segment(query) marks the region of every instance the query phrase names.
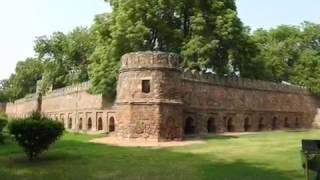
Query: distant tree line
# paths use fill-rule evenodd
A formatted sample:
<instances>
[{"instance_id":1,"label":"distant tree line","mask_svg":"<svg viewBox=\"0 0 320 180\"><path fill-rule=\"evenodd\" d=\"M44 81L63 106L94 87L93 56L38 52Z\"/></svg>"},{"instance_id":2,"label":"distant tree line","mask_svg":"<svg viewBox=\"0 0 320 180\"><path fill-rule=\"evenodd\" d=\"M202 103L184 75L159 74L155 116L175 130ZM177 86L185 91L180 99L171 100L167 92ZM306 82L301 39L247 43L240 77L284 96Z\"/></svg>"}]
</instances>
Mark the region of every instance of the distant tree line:
<instances>
[{"instance_id":1,"label":"distant tree line","mask_svg":"<svg viewBox=\"0 0 320 180\"><path fill-rule=\"evenodd\" d=\"M22 61L17 64L15 73L11 75L9 79L0 82L0 101L12 101L36 91L37 80L43 79L41 89L44 93L49 87L58 88L77 83L90 80L93 86L92 93L102 93L107 96L114 97L120 59L123 54L135 51L155 50L173 52L179 54L183 60L182 67L200 70L212 69L218 76L234 76L278 82L285 82L306 87L316 94L320 94L320 24L305 22L298 26L283 25L269 30L261 29L251 32L249 27L244 26L238 16L235 0L204 0L200 1L194 0L153 0L149 1L141 0L105 0L112 6L112 12L98 15L95 18L94 24L88 28L78 27L69 33L55 32L50 37L44 36L38 37L35 41L34 49L36 56Z\"/></svg>"}]
</instances>

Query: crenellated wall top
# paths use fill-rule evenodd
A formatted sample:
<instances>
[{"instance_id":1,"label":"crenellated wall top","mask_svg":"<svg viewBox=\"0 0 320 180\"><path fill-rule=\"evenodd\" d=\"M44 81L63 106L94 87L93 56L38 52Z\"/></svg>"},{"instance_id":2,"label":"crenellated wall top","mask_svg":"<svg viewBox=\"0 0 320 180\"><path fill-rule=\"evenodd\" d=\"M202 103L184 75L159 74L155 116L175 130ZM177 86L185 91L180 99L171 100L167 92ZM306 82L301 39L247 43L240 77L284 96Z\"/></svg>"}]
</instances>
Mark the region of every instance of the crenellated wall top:
<instances>
[{"instance_id":1,"label":"crenellated wall top","mask_svg":"<svg viewBox=\"0 0 320 180\"><path fill-rule=\"evenodd\" d=\"M51 97L60 96L70 93L82 91L88 91L91 86L90 82L84 82L82 83L70 86L64 87L65 88L56 89L46 94L44 97Z\"/></svg>"},{"instance_id":2,"label":"crenellated wall top","mask_svg":"<svg viewBox=\"0 0 320 180\"><path fill-rule=\"evenodd\" d=\"M201 82L216 85L228 87L259 90L274 91L280 92L297 93L301 94L310 95L310 94L309 90L304 87L293 85L288 85L284 84L265 81L248 79L244 78L234 77L220 77L212 73L208 73L191 70L185 70L182 74L182 79L197 82Z\"/></svg>"},{"instance_id":3,"label":"crenellated wall top","mask_svg":"<svg viewBox=\"0 0 320 180\"><path fill-rule=\"evenodd\" d=\"M178 70L179 64L179 56L176 54L172 53L168 53L156 51L148 51L146 52L139 52L129 53L124 55L121 60L121 66L120 70L123 71L130 69L130 70L135 69L144 69L148 68L150 69L161 68L174 69Z\"/></svg>"}]
</instances>

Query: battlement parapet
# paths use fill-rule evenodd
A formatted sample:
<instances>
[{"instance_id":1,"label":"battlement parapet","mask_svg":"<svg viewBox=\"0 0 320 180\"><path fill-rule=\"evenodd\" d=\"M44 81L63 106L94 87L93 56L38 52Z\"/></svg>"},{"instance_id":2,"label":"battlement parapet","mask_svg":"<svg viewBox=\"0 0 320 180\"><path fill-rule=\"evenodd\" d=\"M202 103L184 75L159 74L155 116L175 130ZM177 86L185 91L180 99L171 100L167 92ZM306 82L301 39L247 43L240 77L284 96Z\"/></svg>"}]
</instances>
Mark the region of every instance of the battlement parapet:
<instances>
[{"instance_id":1,"label":"battlement parapet","mask_svg":"<svg viewBox=\"0 0 320 180\"><path fill-rule=\"evenodd\" d=\"M301 94L310 95L310 92L304 87L293 85L289 85L277 83L258 80L254 80L250 79L235 77L220 77L216 75L211 73L201 72L193 70L185 70L182 74L182 79L192 81L207 83L221 86L238 88L249 89L268 91L274 91L281 92L294 93Z\"/></svg>"},{"instance_id":2,"label":"battlement parapet","mask_svg":"<svg viewBox=\"0 0 320 180\"><path fill-rule=\"evenodd\" d=\"M153 69L160 68L177 69L178 71L179 63L179 56L176 54L172 53L168 53L156 51L149 51L145 52L138 52L125 54L121 59L121 66L120 71L124 71L128 69L143 69L148 68Z\"/></svg>"},{"instance_id":3,"label":"battlement parapet","mask_svg":"<svg viewBox=\"0 0 320 180\"><path fill-rule=\"evenodd\" d=\"M39 95L35 93L33 94L29 94L27 95L23 98L17 100L13 103L22 103L26 102L33 101L37 100L39 97Z\"/></svg>"},{"instance_id":4,"label":"battlement parapet","mask_svg":"<svg viewBox=\"0 0 320 180\"><path fill-rule=\"evenodd\" d=\"M90 82L84 82L82 83L70 86L64 87L65 88L56 89L48 93L44 96L44 98L51 97L61 96L69 93L77 92L81 91L85 91L89 90L89 89L91 86Z\"/></svg>"}]
</instances>

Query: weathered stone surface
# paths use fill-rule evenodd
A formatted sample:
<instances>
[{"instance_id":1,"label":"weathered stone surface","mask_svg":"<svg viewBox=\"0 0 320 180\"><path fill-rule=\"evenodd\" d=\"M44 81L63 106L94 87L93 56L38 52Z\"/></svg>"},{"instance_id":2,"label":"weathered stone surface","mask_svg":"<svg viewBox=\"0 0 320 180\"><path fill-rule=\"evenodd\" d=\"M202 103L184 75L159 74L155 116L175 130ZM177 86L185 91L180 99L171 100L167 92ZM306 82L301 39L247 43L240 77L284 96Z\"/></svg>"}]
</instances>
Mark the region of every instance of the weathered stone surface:
<instances>
[{"instance_id":1,"label":"weathered stone surface","mask_svg":"<svg viewBox=\"0 0 320 180\"><path fill-rule=\"evenodd\" d=\"M181 87L180 71L177 67L179 58L176 55L167 53L153 52L146 52L144 53L133 53L123 56L122 60L121 71L118 82L116 106L117 112L117 134L119 137L141 139L154 141L165 140L174 140L182 138L182 120L180 115L182 114L182 102L180 89ZM142 80L150 80L150 92L145 94L142 90Z\"/></svg>"},{"instance_id":2,"label":"weathered stone surface","mask_svg":"<svg viewBox=\"0 0 320 180\"><path fill-rule=\"evenodd\" d=\"M9 116L24 116L36 110L64 123L66 128L73 131L86 132L107 132L114 131L117 137L128 139L141 139L149 141L163 141L180 140L189 135L203 135L209 133L238 132L272 130L287 128L303 128L320 127L320 116L318 112L319 102L318 97L313 96L304 88L234 77L227 77L221 78L209 73L179 69L179 57L175 54L159 52L139 52L123 55L121 62L121 66L117 89L117 96L115 105L105 100L102 95L92 95L86 92L90 86L89 82L56 90L42 97L32 95L12 103L7 104L5 108L0 103L0 112L5 110Z\"/></svg>"},{"instance_id":3,"label":"weathered stone surface","mask_svg":"<svg viewBox=\"0 0 320 180\"><path fill-rule=\"evenodd\" d=\"M102 95L90 95L87 91L91 85L88 83L83 83L77 85L55 90L46 95L41 97L34 95L28 98L21 99L13 103L7 104L7 108L6 113L10 116L19 117L23 117L28 115L33 111L41 111L45 115L64 123L66 129L73 131L86 132L109 132L109 128L110 120L115 119L115 111L112 107L112 104L108 102L103 99Z\"/></svg>"},{"instance_id":4,"label":"weathered stone surface","mask_svg":"<svg viewBox=\"0 0 320 180\"><path fill-rule=\"evenodd\" d=\"M0 103L0 113L5 113L6 111L6 103Z\"/></svg>"},{"instance_id":5,"label":"weathered stone surface","mask_svg":"<svg viewBox=\"0 0 320 180\"><path fill-rule=\"evenodd\" d=\"M13 117L24 117L30 114L31 112L36 111L38 110L39 106L39 99L38 95L34 94L30 95L13 103L7 103L6 108L6 114Z\"/></svg>"},{"instance_id":6,"label":"weathered stone surface","mask_svg":"<svg viewBox=\"0 0 320 180\"><path fill-rule=\"evenodd\" d=\"M230 77L220 78L212 74L187 70L182 72L179 68L179 59L177 55L159 52L138 52L128 54L123 56L118 84L116 105L117 109L117 136L127 138L141 138L147 140L155 140L157 141L182 139L188 134L200 135L210 133L219 133L231 131L239 132L248 131L255 131L272 130L284 128L311 128L313 123L315 126L314 120L317 113L318 101L317 97L312 96L306 89L301 87L284 85L275 83ZM142 80L150 80L150 93L143 93L142 88Z\"/></svg>"}]
</instances>

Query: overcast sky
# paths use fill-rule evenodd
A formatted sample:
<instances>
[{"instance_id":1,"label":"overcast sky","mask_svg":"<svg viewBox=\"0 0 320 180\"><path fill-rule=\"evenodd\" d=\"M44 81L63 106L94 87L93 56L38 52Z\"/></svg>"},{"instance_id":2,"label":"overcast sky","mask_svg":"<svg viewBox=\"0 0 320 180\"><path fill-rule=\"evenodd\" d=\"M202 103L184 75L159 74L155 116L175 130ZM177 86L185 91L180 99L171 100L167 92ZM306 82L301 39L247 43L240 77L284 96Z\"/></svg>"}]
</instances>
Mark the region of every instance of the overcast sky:
<instances>
[{"instance_id":1,"label":"overcast sky","mask_svg":"<svg viewBox=\"0 0 320 180\"><path fill-rule=\"evenodd\" d=\"M103 0L17 0L0 0L0 79L8 78L10 74L14 72L15 65L18 61L34 55L33 48L33 42L36 36L49 35L53 32L58 31L68 32L77 26L86 26L91 25L95 14L101 13L110 10L107 5ZM239 16L245 24L250 26L254 29L261 27L267 28L274 27L281 24L298 24L306 20L320 23L320 15L318 12L320 5L320 1L312 0L237 0Z\"/></svg>"}]
</instances>

